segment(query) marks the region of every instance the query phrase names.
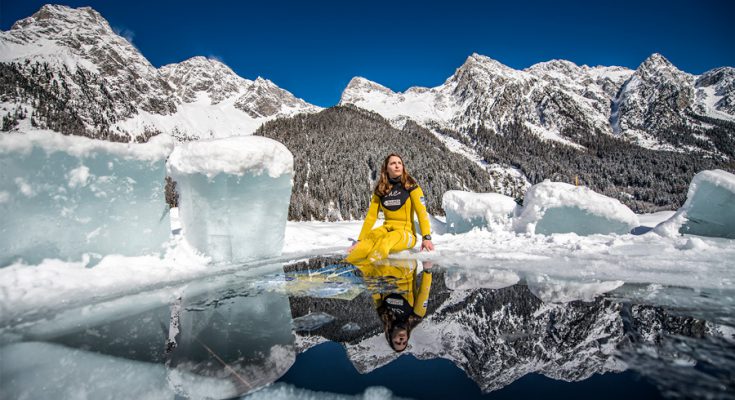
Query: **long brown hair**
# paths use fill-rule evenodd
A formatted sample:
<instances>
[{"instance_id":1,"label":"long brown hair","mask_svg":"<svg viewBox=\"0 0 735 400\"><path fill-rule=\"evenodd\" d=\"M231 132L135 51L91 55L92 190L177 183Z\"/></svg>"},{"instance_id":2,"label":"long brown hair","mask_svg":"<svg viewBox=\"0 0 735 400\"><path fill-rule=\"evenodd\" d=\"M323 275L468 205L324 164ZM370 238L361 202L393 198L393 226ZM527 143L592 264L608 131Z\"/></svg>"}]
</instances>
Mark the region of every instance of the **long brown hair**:
<instances>
[{"instance_id":1,"label":"long brown hair","mask_svg":"<svg viewBox=\"0 0 735 400\"><path fill-rule=\"evenodd\" d=\"M387 169L389 161L391 157L398 157L401 161L403 165L403 173L401 177L401 185L407 190L418 184L416 180L411 176L407 170L405 163L400 155L396 153L390 153L385 159L382 165L379 178L374 191L377 196L382 197L388 194L392 190L393 186L389 181L389 175Z\"/></svg>"},{"instance_id":2,"label":"long brown hair","mask_svg":"<svg viewBox=\"0 0 735 400\"><path fill-rule=\"evenodd\" d=\"M380 319L383 324L384 334L389 346L396 352L401 352L408 348L408 344L401 350L395 349L393 342L393 333L399 329L406 329L407 341L411 339L411 331L424 319L416 315L410 315L403 322L398 322L396 317L385 305L381 305L377 310Z\"/></svg>"}]
</instances>

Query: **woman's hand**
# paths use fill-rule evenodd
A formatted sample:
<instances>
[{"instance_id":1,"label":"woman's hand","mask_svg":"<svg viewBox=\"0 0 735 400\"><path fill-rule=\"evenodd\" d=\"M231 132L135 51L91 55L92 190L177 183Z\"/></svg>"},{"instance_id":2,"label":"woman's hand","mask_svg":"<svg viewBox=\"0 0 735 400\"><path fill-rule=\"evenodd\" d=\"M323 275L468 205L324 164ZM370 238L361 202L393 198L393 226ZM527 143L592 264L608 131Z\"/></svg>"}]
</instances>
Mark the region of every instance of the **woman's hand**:
<instances>
[{"instance_id":1,"label":"woman's hand","mask_svg":"<svg viewBox=\"0 0 735 400\"><path fill-rule=\"evenodd\" d=\"M431 240L423 240L422 242L420 251L422 251L425 249L429 251L433 251L435 249Z\"/></svg>"}]
</instances>

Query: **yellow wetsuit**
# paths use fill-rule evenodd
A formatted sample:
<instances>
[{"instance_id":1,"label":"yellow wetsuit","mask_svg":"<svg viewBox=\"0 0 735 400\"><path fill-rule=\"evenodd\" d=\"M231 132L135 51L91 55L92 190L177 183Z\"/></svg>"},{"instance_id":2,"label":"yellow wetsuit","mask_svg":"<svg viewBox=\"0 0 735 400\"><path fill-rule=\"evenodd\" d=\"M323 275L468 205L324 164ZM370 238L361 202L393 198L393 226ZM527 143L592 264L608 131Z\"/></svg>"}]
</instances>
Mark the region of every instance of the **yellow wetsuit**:
<instances>
[{"instance_id":1,"label":"yellow wetsuit","mask_svg":"<svg viewBox=\"0 0 735 400\"><path fill-rule=\"evenodd\" d=\"M415 315L423 318L426 314L432 278L430 271L425 271L421 276L420 283L416 282L417 274L417 260L392 260L388 263L370 263L364 262L355 266L362 272L363 277L368 281L372 278L390 277L396 279L389 282L396 284L396 288L389 293L381 293L377 292L372 295L376 309L384 302L388 301L390 306L401 308L410 307ZM395 304L395 300L398 300L399 304ZM402 300L406 304L400 304Z\"/></svg>"},{"instance_id":2,"label":"yellow wetsuit","mask_svg":"<svg viewBox=\"0 0 735 400\"><path fill-rule=\"evenodd\" d=\"M398 182L387 195L380 197L373 193L369 209L358 238L359 242L352 252L347 256L346 261L352 263L365 259L373 261L387 258L389 252L397 252L414 247L417 241L415 225L413 215L417 215L422 236L430 234L430 224L422 189L417 185L407 190ZM384 224L376 229L372 229L381 210L383 211L385 219Z\"/></svg>"}]
</instances>

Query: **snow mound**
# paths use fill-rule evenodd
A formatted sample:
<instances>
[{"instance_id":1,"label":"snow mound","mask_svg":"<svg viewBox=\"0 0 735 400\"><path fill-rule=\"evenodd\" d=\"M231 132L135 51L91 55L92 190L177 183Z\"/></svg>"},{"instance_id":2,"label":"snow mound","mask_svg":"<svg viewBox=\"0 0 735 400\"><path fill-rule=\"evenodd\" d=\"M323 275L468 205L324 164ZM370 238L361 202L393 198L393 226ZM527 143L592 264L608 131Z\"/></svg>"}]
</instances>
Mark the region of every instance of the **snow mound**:
<instances>
[{"instance_id":1,"label":"snow mound","mask_svg":"<svg viewBox=\"0 0 735 400\"><path fill-rule=\"evenodd\" d=\"M0 266L6 266L19 258L35 264L46 258L57 258L78 261L85 253L135 256L159 252L169 238L170 228L169 215L164 193L165 159L172 150L172 140L167 137L157 137L145 144L114 143L75 136L64 136L52 132L37 131L24 134L0 134L0 215L2 219L0 246Z\"/></svg>"},{"instance_id":2,"label":"snow mound","mask_svg":"<svg viewBox=\"0 0 735 400\"><path fill-rule=\"evenodd\" d=\"M725 171L716 169L703 171L694 176L688 190L686 202L671 218L656 226L655 231L663 236L674 237L680 234L687 234L735 239L735 175Z\"/></svg>"},{"instance_id":3,"label":"snow mound","mask_svg":"<svg viewBox=\"0 0 735 400\"><path fill-rule=\"evenodd\" d=\"M517 208L515 200L511 197L495 193L476 193L454 190L450 190L443 195L442 206L446 213L448 232L453 233L462 233L470 231L473 227L487 227L492 231L510 226L511 218Z\"/></svg>"},{"instance_id":4,"label":"snow mound","mask_svg":"<svg viewBox=\"0 0 735 400\"><path fill-rule=\"evenodd\" d=\"M513 227L516 232L548 235L555 233L575 233L579 235L604 234L626 234L639 224L638 217L627 207L617 200L597 193L586 187L576 186L559 182L551 182L547 180L530 188L526 193L524 200L524 205L520 214L513 222Z\"/></svg>"},{"instance_id":5,"label":"snow mound","mask_svg":"<svg viewBox=\"0 0 735 400\"><path fill-rule=\"evenodd\" d=\"M210 257L214 263L229 262L241 262L280 255L283 247L285 227L293 182L293 156L285 146L278 142L264 137L248 136L188 143L174 149L168 163L168 171L177 184L179 195L179 211L184 237L194 248Z\"/></svg>"}]
</instances>

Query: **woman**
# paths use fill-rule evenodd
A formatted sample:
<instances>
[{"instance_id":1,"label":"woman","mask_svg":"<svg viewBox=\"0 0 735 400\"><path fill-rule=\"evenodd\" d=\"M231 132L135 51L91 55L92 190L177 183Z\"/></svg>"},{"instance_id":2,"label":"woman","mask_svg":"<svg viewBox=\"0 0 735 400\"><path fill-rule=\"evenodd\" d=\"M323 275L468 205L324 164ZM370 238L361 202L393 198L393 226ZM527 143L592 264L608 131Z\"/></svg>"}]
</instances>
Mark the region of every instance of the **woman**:
<instances>
[{"instance_id":1,"label":"woman","mask_svg":"<svg viewBox=\"0 0 735 400\"><path fill-rule=\"evenodd\" d=\"M422 237L421 250L433 251L434 247L431 241L430 225L423 192L415 180L406 170L402 159L398 154L392 153L387 156L383 163L378 181L372 195L370 206L357 242L348 249L347 263L354 263L364 259L374 261L387 258L389 253L413 248L417 241L415 225L413 215L417 214ZM377 219L379 210L384 212L385 220L383 225L375 229L372 228Z\"/></svg>"},{"instance_id":2,"label":"woman","mask_svg":"<svg viewBox=\"0 0 735 400\"><path fill-rule=\"evenodd\" d=\"M423 319L426 315L430 290L432 282L432 263L428 261L422 261L423 272L419 274L418 263L416 259L404 259L378 263L370 263L366 262L356 265L360 272L369 290L373 292L372 296L376 310L383 325L384 334L389 345L395 352L403 352L407 347L412 331ZM386 284L391 287L386 289Z\"/></svg>"}]
</instances>

